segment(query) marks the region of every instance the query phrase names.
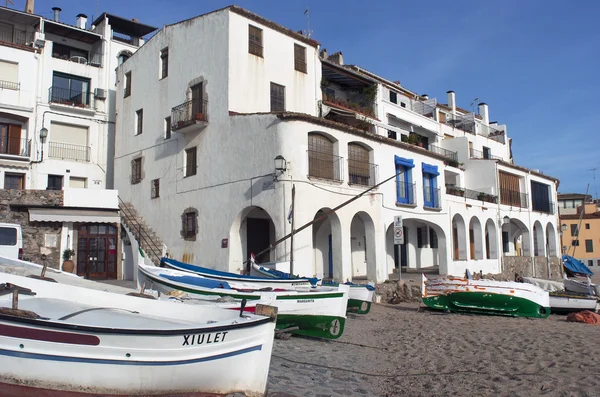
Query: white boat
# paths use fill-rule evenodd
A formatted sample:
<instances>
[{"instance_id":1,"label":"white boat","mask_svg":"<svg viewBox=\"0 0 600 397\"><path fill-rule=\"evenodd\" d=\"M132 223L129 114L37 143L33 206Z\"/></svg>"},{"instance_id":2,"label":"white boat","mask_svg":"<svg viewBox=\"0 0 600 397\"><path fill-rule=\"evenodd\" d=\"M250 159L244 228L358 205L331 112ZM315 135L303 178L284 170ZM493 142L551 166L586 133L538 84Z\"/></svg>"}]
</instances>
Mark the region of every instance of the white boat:
<instances>
[{"instance_id":1,"label":"white boat","mask_svg":"<svg viewBox=\"0 0 600 397\"><path fill-rule=\"evenodd\" d=\"M534 285L516 282L504 282L485 279L477 280L448 276L429 279L423 273L422 278L422 300L430 308L455 312L533 317L547 317L550 313L550 305L548 292Z\"/></svg>"},{"instance_id":2,"label":"white boat","mask_svg":"<svg viewBox=\"0 0 600 397\"><path fill-rule=\"evenodd\" d=\"M552 311L565 313L570 312L574 312L586 310L596 311L598 306L597 298L594 296L563 293L555 292L557 293L550 293L550 306Z\"/></svg>"},{"instance_id":3,"label":"white boat","mask_svg":"<svg viewBox=\"0 0 600 397\"><path fill-rule=\"evenodd\" d=\"M585 281L580 280L573 278L568 278L565 276L563 283L566 291L567 291L579 294L590 295L597 295L596 291L597 286L591 282L590 278L588 276Z\"/></svg>"},{"instance_id":4,"label":"white boat","mask_svg":"<svg viewBox=\"0 0 600 397\"><path fill-rule=\"evenodd\" d=\"M337 338L342 335L345 323L349 286L341 285L336 288L320 289L286 290L268 288L261 290L245 288L237 288L224 281L212 280L193 273L179 271L172 269L139 264L140 279L145 279L147 287L167 294L175 290L182 291L195 297L211 301L230 300L253 302L253 301L266 302L278 308L277 323L277 329L297 328L290 332L303 335L327 338Z\"/></svg>"},{"instance_id":5,"label":"white boat","mask_svg":"<svg viewBox=\"0 0 600 397\"><path fill-rule=\"evenodd\" d=\"M275 322L273 318L248 314L241 316L237 311L145 299L0 273L0 283L4 288L4 293L0 293L0 396L135 396L189 396L222 395L238 392L251 396L262 396L265 392L272 348ZM17 286L31 291L32 295L22 292L18 294L17 311L11 293Z\"/></svg>"}]
</instances>

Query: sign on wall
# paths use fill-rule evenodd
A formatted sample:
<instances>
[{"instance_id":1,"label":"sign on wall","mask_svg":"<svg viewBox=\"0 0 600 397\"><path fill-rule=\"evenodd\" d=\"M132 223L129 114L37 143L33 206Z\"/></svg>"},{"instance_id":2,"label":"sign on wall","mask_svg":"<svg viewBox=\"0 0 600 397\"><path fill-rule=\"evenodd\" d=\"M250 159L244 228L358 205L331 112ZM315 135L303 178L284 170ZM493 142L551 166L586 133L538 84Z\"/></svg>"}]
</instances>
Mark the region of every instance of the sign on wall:
<instances>
[{"instance_id":1,"label":"sign on wall","mask_svg":"<svg viewBox=\"0 0 600 397\"><path fill-rule=\"evenodd\" d=\"M395 216L394 219L394 231L393 229L394 237L394 243L395 245L400 244L404 244L403 225L403 221L402 216Z\"/></svg>"}]
</instances>

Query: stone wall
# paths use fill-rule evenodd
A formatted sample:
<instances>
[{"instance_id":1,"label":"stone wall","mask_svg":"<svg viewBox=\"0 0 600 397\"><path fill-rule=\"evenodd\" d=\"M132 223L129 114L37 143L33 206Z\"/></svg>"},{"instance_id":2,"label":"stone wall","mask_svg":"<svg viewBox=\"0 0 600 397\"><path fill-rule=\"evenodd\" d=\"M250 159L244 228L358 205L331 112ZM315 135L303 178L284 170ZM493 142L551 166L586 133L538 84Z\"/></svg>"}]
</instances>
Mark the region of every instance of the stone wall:
<instances>
[{"instance_id":1,"label":"stone wall","mask_svg":"<svg viewBox=\"0 0 600 397\"><path fill-rule=\"evenodd\" d=\"M548 274L548 265L546 257L536 257L512 256L507 256L503 258L503 270L502 275L509 279L514 279L515 272L516 273L526 277L532 277L548 279L555 279L560 280L562 277L562 265L560 259L557 257L550 257L550 277Z\"/></svg>"},{"instance_id":2,"label":"stone wall","mask_svg":"<svg viewBox=\"0 0 600 397\"><path fill-rule=\"evenodd\" d=\"M40 206L63 206L63 191L43 190L24 190L0 189L0 222L20 224L22 228L23 242L23 259L43 265L42 254L46 254L46 262L50 267L59 268L61 260L60 243L62 222L29 222L28 208L21 205Z\"/></svg>"}]
</instances>

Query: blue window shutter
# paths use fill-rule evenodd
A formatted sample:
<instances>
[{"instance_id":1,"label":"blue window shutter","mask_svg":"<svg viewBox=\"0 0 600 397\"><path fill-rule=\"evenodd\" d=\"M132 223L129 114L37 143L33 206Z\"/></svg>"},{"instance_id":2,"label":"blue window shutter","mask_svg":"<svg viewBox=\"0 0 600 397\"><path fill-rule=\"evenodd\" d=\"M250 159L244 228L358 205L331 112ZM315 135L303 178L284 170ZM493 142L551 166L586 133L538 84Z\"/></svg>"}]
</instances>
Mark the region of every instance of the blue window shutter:
<instances>
[{"instance_id":1,"label":"blue window shutter","mask_svg":"<svg viewBox=\"0 0 600 397\"><path fill-rule=\"evenodd\" d=\"M415 167L413 159L408 159L400 157L396 155L395 156L395 164L398 165L403 166L407 168L413 168Z\"/></svg>"},{"instance_id":2,"label":"blue window shutter","mask_svg":"<svg viewBox=\"0 0 600 397\"><path fill-rule=\"evenodd\" d=\"M438 171L438 167L433 165L425 164L427 163L422 163L422 171L423 173L432 174L436 176L440 175L440 173Z\"/></svg>"}]
</instances>

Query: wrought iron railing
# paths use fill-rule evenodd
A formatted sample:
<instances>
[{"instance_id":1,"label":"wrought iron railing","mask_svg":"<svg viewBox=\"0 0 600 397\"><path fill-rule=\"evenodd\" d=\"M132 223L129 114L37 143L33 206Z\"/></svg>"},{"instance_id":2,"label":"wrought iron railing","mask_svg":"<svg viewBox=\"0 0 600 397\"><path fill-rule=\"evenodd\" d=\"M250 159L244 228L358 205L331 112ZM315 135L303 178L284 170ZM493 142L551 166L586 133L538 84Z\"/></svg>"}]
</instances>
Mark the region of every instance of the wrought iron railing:
<instances>
[{"instance_id":1,"label":"wrought iron railing","mask_svg":"<svg viewBox=\"0 0 600 397\"><path fill-rule=\"evenodd\" d=\"M86 146L76 145L57 142L49 142L49 152L48 156L51 158L55 158L65 160L70 160L88 162L90 161L90 148Z\"/></svg>"},{"instance_id":2,"label":"wrought iron railing","mask_svg":"<svg viewBox=\"0 0 600 397\"><path fill-rule=\"evenodd\" d=\"M542 212L543 213L552 214L552 216L555 212L555 202L543 201L540 202L536 201L535 197L532 197L532 211Z\"/></svg>"},{"instance_id":3,"label":"wrought iron railing","mask_svg":"<svg viewBox=\"0 0 600 397\"><path fill-rule=\"evenodd\" d=\"M469 152L470 158L477 159L487 159L498 160L502 160L502 157L497 156L481 151L471 148L470 147Z\"/></svg>"},{"instance_id":4,"label":"wrought iron railing","mask_svg":"<svg viewBox=\"0 0 600 397\"><path fill-rule=\"evenodd\" d=\"M498 201L498 197L499 196L479 191L467 189L455 186L456 185L446 184L446 194L448 194L460 197L492 203L496 204Z\"/></svg>"},{"instance_id":5,"label":"wrought iron railing","mask_svg":"<svg viewBox=\"0 0 600 397\"><path fill-rule=\"evenodd\" d=\"M22 156L27 157L30 155L31 141L27 139L18 137L19 138L12 137L5 135L0 135L0 154Z\"/></svg>"},{"instance_id":6,"label":"wrought iron railing","mask_svg":"<svg viewBox=\"0 0 600 397\"><path fill-rule=\"evenodd\" d=\"M416 204L415 197L416 199L416 183L409 183L402 181L397 180L396 183L397 195L396 202L399 204L409 204L413 205Z\"/></svg>"},{"instance_id":7,"label":"wrought iron railing","mask_svg":"<svg viewBox=\"0 0 600 397\"><path fill-rule=\"evenodd\" d=\"M0 89L19 90L20 90L20 83L1 80L0 81Z\"/></svg>"},{"instance_id":8,"label":"wrought iron railing","mask_svg":"<svg viewBox=\"0 0 600 397\"><path fill-rule=\"evenodd\" d=\"M429 103L422 101L412 101L412 111L421 115L434 119L436 118L436 99L431 99Z\"/></svg>"},{"instance_id":9,"label":"wrought iron railing","mask_svg":"<svg viewBox=\"0 0 600 397\"><path fill-rule=\"evenodd\" d=\"M174 131L198 122L208 122L208 116L207 112L208 104L208 100L197 99L193 99L172 108L171 123L171 130Z\"/></svg>"},{"instance_id":10,"label":"wrought iron railing","mask_svg":"<svg viewBox=\"0 0 600 397\"><path fill-rule=\"evenodd\" d=\"M509 205L514 207L527 208L528 206L528 198L527 194L516 191L501 189L500 192L500 203L505 205Z\"/></svg>"},{"instance_id":11,"label":"wrought iron railing","mask_svg":"<svg viewBox=\"0 0 600 397\"><path fill-rule=\"evenodd\" d=\"M342 108L354 111L370 117L375 117L374 104L370 104L360 98L355 101L351 101L338 98L334 95L326 93L323 96L323 101L328 105L336 105Z\"/></svg>"},{"instance_id":12,"label":"wrought iron railing","mask_svg":"<svg viewBox=\"0 0 600 397\"><path fill-rule=\"evenodd\" d=\"M343 173L343 157L337 156L330 153L311 150L307 150L309 170L308 176L311 177L325 179L338 182L343 181L342 177Z\"/></svg>"},{"instance_id":13,"label":"wrought iron railing","mask_svg":"<svg viewBox=\"0 0 600 397\"><path fill-rule=\"evenodd\" d=\"M88 52L87 56L74 55L72 56L64 54L53 53L52 57L65 60L76 63L94 66L101 66L102 62L102 58L103 54L100 52Z\"/></svg>"},{"instance_id":14,"label":"wrought iron railing","mask_svg":"<svg viewBox=\"0 0 600 397\"><path fill-rule=\"evenodd\" d=\"M505 143L505 131L495 128L491 126L478 123L478 134L500 143Z\"/></svg>"},{"instance_id":15,"label":"wrought iron railing","mask_svg":"<svg viewBox=\"0 0 600 397\"><path fill-rule=\"evenodd\" d=\"M458 156L457 152L452 151L433 145L429 145L429 150L433 153L439 154L449 159L457 162L458 160Z\"/></svg>"},{"instance_id":16,"label":"wrought iron railing","mask_svg":"<svg viewBox=\"0 0 600 397\"><path fill-rule=\"evenodd\" d=\"M473 113L469 113L465 115L459 114L447 114L444 123L453 127L464 131L468 133L475 134L475 119Z\"/></svg>"},{"instance_id":17,"label":"wrought iron railing","mask_svg":"<svg viewBox=\"0 0 600 397\"><path fill-rule=\"evenodd\" d=\"M84 92L67 89L56 87L49 87L49 102L74 106L81 107L90 107L90 92Z\"/></svg>"},{"instance_id":18,"label":"wrought iron railing","mask_svg":"<svg viewBox=\"0 0 600 397\"><path fill-rule=\"evenodd\" d=\"M0 42L4 42L13 44L24 45L28 45L33 42L34 32L29 32L17 29L10 25L0 25Z\"/></svg>"},{"instance_id":19,"label":"wrought iron railing","mask_svg":"<svg viewBox=\"0 0 600 397\"><path fill-rule=\"evenodd\" d=\"M138 242L140 248L147 254L148 254L150 259L154 264L159 265L162 257L163 249L157 243L155 237L151 235L147 228L143 224L136 212L131 209L131 205L124 202L119 195L118 199L119 203L120 215L123 221L123 222L133 235L133 236Z\"/></svg>"},{"instance_id":20,"label":"wrought iron railing","mask_svg":"<svg viewBox=\"0 0 600 397\"><path fill-rule=\"evenodd\" d=\"M424 206L428 208L434 208L438 209L441 208L440 193L440 188L433 188L429 186L423 186Z\"/></svg>"},{"instance_id":21,"label":"wrought iron railing","mask_svg":"<svg viewBox=\"0 0 600 397\"><path fill-rule=\"evenodd\" d=\"M378 165L354 160L348 160L348 172L349 176L348 183L349 184L368 186L373 186L377 183L377 179Z\"/></svg>"}]
</instances>

